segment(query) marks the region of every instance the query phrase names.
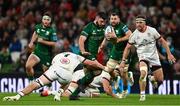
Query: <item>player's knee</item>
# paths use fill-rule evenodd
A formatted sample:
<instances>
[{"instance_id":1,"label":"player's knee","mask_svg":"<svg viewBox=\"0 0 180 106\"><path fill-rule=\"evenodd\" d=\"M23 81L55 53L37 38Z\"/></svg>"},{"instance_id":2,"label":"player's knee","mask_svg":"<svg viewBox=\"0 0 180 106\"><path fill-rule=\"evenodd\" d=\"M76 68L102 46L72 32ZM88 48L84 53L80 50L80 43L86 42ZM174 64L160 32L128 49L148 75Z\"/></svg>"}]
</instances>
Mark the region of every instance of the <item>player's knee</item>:
<instances>
[{"instance_id":1,"label":"player's knee","mask_svg":"<svg viewBox=\"0 0 180 106\"><path fill-rule=\"evenodd\" d=\"M72 94L76 89L77 88L73 86L69 86L68 89L67 88L68 93Z\"/></svg>"},{"instance_id":2,"label":"player's knee","mask_svg":"<svg viewBox=\"0 0 180 106\"><path fill-rule=\"evenodd\" d=\"M140 79L142 81L146 81L147 77L147 73L148 69L146 66L141 66L140 69L140 74L141 72Z\"/></svg>"}]
</instances>

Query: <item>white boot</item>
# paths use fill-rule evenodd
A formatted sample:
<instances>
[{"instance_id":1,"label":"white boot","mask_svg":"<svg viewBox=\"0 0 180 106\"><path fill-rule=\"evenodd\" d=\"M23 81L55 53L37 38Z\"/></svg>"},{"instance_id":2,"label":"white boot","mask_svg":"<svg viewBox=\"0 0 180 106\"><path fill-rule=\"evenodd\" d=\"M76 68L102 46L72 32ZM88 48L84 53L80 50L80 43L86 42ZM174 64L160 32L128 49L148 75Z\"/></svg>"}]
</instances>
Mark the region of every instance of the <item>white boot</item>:
<instances>
[{"instance_id":1,"label":"white boot","mask_svg":"<svg viewBox=\"0 0 180 106\"><path fill-rule=\"evenodd\" d=\"M61 98L60 98L62 94L64 91L65 90L61 89L57 92L56 93L54 97L54 101L61 101Z\"/></svg>"},{"instance_id":2,"label":"white boot","mask_svg":"<svg viewBox=\"0 0 180 106\"><path fill-rule=\"evenodd\" d=\"M146 96L143 94L141 94L140 97L139 101L145 101L146 100Z\"/></svg>"},{"instance_id":3,"label":"white boot","mask_svg":"<svg viewBox=\"0 0 180 106\"><path fill-rule=\"evenodd\" d=\"M3 98L3 101L15 101L19 100L21 96L19 94L15 96L8 96Z\"/></svg>"}]
</instances>

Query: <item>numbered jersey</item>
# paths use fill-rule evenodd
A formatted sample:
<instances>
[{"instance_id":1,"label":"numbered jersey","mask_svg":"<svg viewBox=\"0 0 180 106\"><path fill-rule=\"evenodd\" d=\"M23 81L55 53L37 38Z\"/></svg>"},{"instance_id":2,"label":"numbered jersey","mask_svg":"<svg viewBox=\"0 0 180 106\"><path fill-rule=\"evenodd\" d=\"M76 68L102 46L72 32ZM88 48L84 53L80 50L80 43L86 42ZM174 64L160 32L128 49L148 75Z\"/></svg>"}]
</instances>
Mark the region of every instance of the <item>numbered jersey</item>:
<instances>
[{"instance_id":1,"label":"numbered jersey","mask_svg":"<svg viewBox=\"0 0 180 106\"><path fill-rule=\"evenodd\" d=\"M73 74L74 69L81 63L85 60L85 58L79 55L69 52L65 52L61 53L55 56L52 61L52 65L57 67L61 67L67 70L72 72Z\"/></svg>"}]
</instances>

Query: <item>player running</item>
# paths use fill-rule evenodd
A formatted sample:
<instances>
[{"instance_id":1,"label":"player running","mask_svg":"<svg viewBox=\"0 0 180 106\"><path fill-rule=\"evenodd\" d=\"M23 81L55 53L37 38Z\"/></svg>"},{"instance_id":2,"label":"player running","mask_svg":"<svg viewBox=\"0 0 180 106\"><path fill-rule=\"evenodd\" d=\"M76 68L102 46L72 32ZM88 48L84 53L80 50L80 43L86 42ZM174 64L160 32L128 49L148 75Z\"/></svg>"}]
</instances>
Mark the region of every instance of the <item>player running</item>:
<instances>
[{"instance_id":1,"label":"player running","mask_svg":"<svg viewBox=\"0 0 180 106\"><path fill-rule=\"evenodd\" d=\"M123 53L124 50L130 35L132 34L132 33L126 25L120 21L120 15L118 11L113 10L110 15L109 22L110 20L110 25L108 25L105 31L106 38L104 40L101 46L101 48L104 48L105 42L108 40L113 45L111 50L110 53L109 59L106 65L108 68L108 72L113 76L115 81L114 82L115 89L118 89L119 79L120 79L119 74L114 74L114 72L116 67L121 61ZM125 68L120 73L120 75L122 79L123 83L123 87L122 98L125 98L127 96L128 92L127 87L128 89L128 79L132 86L134 82L132 72L129 72L129 76L131 77L128 77L128 66L129 64L127 63Z\"/></svg>"},{"instance_id":2,"label":"player running","mask_svg":"<svg viewBox=\"0 0 180 106\"><path fill-rule=\"evenodd\" d=\"M52 19L49 13L45 13L42 18L42 23L35 26L35 30L33 34L30 42L28 46L29 49L34 49L32 53L30 54L26 63L26 72L31 83L34 79L34 66L38 64L39 62L42 66L42 68L44 72L48 69L51 64L51 61L53 57L53 46L54 48L57 40L57 37L56 30L52 27L51 26Z\"/></svg>"},{"instance_id":3,"label":"player running","mask_svg":"<svg viewBox=\"0 0 180 106\"><path fill-rule=\"evenodd\" d=\"M135 46L137 50L136 50L138 55L139 61L140 76L139 80L140 92L140 101L145 101L146 99L145 95L146 81L148 73L152 73L153 76L150 77L150 81L154 84L152 85L157 85L157 87L161 84L162 84L164 78L162 69L156 45L157 40L166 50L169 62L174 63L176 60L172 54L171 53L169 47L163 37L159 34L155 28L151 27L146 25L146 17L142 15L140 15L136 17L136 29L130 37L123 54L122 62L121 62L119 70L120 70L125 67L125 63L127 60L131 46Z\"/></svg>"}]
</instances>

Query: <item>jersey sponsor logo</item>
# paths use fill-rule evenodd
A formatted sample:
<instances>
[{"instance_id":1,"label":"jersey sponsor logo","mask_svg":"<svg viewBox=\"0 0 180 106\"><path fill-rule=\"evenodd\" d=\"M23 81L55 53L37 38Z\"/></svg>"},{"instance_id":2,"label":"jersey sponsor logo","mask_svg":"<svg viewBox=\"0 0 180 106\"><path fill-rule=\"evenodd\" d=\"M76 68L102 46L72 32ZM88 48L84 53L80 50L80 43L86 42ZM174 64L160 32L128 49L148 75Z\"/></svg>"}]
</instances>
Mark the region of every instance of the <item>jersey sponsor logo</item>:
<instances>
[{"instance_id":1,"label":"jersey sponsor logo","mask_svg":"<svg viewBox=\"0 0 180 106\"><path fill-rule=\"evenodd\" d=\"M93 30L92 34L95 35L97 34L96 31Z\"/></svg>"},{"instance_id":2,"label":"jersey sponsor logo","mask_svg":"<svg viewBox=\"0 0 180 106\"><path fill-rule=\"evenodd\" d=\"M144 46L151 44L155 43L153 42L155 41L149 41L145 39L142 39L144 40L140 43L142 44L139 44L139 47Z\"/></svg>"},{"instance_id":3,"label":"jersey sponsor logo","mask_svg":"<svg viewBox=\"0 0 180 106\"><path fill-rule=\"evenodd\" d=\"M48 31L46 31L46 35L49 35L51 33Z\"/></svg>"},{"instance_id":4,"label":"jersey sponsor logo","mask_svg":"<svg viewBox=\"0 0 180 106\"><path fill-rule=\"evenodd\" d=\"M43 32L45 32L45 30L43 29L40 30Z\"/></svg>"},{"instance_id":5,"label":"jersey sponsor logo","mask_svg":"<svg viewBox=\"0 0 180 106\"><path fill-rule=\"evenodd\" d=\"M60 62L63 64L69 64L70 62L70 60L68 58L64 57L60 59Z\"/></svg>"}]
</instances>

